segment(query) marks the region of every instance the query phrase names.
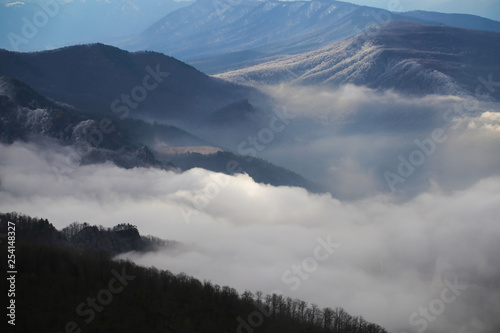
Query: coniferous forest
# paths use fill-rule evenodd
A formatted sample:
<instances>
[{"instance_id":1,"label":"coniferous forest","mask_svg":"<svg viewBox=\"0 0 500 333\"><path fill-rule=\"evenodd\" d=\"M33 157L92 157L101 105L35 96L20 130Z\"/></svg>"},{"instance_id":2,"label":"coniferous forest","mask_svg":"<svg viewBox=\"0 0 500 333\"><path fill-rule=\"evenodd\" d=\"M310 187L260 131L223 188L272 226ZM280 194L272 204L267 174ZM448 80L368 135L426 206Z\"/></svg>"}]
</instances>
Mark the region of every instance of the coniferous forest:
<instances>
[{"instance_id":1,"label":"coniferous forest","mask_svg":"<svg viewBox=\"0 0 500 333\"><path fill-rule=\"evenodd\" d=\"M16 332L23 332L202 332L326 332L382 333L387 331L378 325L366 322L363 318L350 315L340 307L321 309L314 304L280 295L265 295L259 291L238 293L233 287L217 285L208 281L200 281L184 274L177 274L151 267L140 267L128 261L113 260L112 255L125 251L152 251L163 246L172 246L172 242L140 236L135 226L124 224L110 229L75 223L59 232L47 219L33 218L15 213L0 214L0 233L6 234L8 221L16 224L16 264L18 273L15 287L16 311ZM107 240L112 246L97 250L90 247L94 237ZM1 237L2 251L6 249L5 237ZM2 278L3 290L7 290L6 280Z\"/></svg>"}]
</instances>

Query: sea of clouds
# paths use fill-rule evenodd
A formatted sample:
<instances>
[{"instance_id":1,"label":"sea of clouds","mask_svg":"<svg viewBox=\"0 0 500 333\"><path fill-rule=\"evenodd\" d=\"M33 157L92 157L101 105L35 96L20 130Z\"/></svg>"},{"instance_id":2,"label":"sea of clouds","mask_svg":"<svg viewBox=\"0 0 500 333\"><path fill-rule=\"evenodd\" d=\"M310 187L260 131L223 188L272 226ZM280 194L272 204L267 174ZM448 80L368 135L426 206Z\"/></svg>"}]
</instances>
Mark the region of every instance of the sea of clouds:
<instances>
[{"instance_id":1,"label":"sea of clouds","mask_svg":"<svg viewBox=\"0 0 500 333\"><path fill-rule=\"evenodd\" d=\"M400 202L391 195L381 194L357 201L339 201L329 194L313 195L301 188L275 187L256 183L246 175L230 177L195 168L185 173L142 168L125 170L111 164L75 166L72 172L58 179L53 168L54 161L65 159L64 149L53 145L17 143L0 146L0 212L16 211L33 216L47 218L59 229L75 221L86 222L109 227L121 223L137 224L141 233L179 241L187 246L181 251L160 251L143 255L131 253L125 256L140 264L187 274L219 284L235 287L241 292L245 290L271 292L278 290L287 296L296 297L321 306L341 306L354 315L358 314L395 332L471 332L497 332L500 324L496 311L500 306L500 242L500 178L494 176L482 179L462 190L444 191L437 184L431 189L405 202ZM317 250L318 246L330 243L330 249ZM207 204L197 205L196 199L205 198Z\"/></svg>"}]
</instances>

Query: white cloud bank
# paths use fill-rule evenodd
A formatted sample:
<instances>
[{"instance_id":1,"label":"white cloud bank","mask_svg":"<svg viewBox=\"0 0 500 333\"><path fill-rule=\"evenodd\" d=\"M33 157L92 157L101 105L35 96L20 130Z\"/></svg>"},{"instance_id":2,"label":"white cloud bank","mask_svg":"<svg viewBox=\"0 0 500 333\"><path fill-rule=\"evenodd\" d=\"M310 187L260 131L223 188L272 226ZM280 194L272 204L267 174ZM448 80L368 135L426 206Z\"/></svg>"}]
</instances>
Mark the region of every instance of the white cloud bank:
<instances>
[{"instance_id":1,"label":"white cloud bank","mask_svg":"<svg viewBox=\"0 0 500 333\"><path fill-rule=\"evenodd\" d=\"M325 306L342 306L352 314L358 314L395 332L415 332L427 325L426 332L498 332L500 324L496 311L500 306L500 220L500 178L487 178L462 191L445 194L438 189L423 194L403 204L397 204L388 196L376 196L362 201L347 203L339 201L328 195L312 195L299 188L275 187L257 184L246 175L228 178L198 169L181 174L151 169L124 170L111 165L77 167L63 182L58 182L49 161L65 158L54 150L43 150L33 145L16 143L10 146L0 145L0 212L16 211L49 219L59 229L76 220L109 226L125 222L136 224L142 233L197 245L182 253L157 252L143 256L130 255L137 263L189 274L243 290L270 292L278 288L287 295ZM283 274L313 255L319 238L328 239L341 245L306 278L290 275L283 281ZM183 216L194 208L192 199L204 193L210 193L209 204L191 215L188 224ZM427 320L420 312L430 307L430 316ZM450 289L450 283L455 286L456 297Z\"/></svg>"},{"instance_id":2,"label":"white cloud bank","mask_svg":"<svg viewBox=\"0 0 500 333\"><path fill-rule=\"evenodd\" d=\"M351 85L334 88L286 85L261 87L281 105L286 108L287 112L296 116L282 133L277 134L277 139L258 155L276 164L286 166L306 177L324 185L338 198L349 200L370 197L380 192L398 191L399 196L409 198L430 189L432 180L448 191L464 189L484 178L500 175L500 103L479 101L465 97L436 95L408 96L392 91L382 91ZM401 157L407 160L424 153L423 162L418 164L410 175L389 186L385 176L387 171L397 175ZM432 139L434 143L423 148L415 142L428 142Z\"/></svg>"}]
</instances>

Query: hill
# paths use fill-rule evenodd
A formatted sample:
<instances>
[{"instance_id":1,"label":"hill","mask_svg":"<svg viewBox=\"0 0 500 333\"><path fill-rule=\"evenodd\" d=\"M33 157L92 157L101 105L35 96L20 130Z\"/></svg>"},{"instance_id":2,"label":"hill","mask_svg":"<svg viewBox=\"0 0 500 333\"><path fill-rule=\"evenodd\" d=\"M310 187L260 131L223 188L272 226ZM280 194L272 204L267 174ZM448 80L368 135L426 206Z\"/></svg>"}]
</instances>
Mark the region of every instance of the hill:
<instances>
[{"instance_id":1,"label":"hill","mask_svg":"<svg viewBox=\"0 0 500 333\"><path fill-rule=\"evenodd\" d=\"M183 62L156 52L146 52L130 53L117 48L101 44L92 44L67 47L51 51L28 53L22 53L0 50L0 75L9 76L24 82L48 98L70 104L80 109L115 115L124 118L130 117L161 120L171 119L191 121L207 116L210 112L242 99L262 96L258 91L209 77Z\"/></svg>"},{"instance_id":2,"label":"hill","mask_svg":"<svg viewBox=\"0 0 500 333\"><path fill-rule=\"evenodd\" d=\"M16 329L25 332L44 331L48 332L75 331L109 332L113 331L134 332L164 332L179 333L252 331L255 327L261 332L278 332L345 333L349 332L370 333L387 333L382 327L365 321L361 316L351 316L341 308L320 308L313 304L309 306L306 302L276 294L264 295L260 292L253 293L249 291L240 294L232 287L215 285L209 281L201 281L183 274L175 275L168 271L137 266L130 262L112 260L107 252L48 241L47 234L54 234L56 238L65 239L47 220L32 218L16 214L0 214L0 233L7 233L7 222L13 222L18 230L32 229L40 232L29 239L18 238L16 244L16 266L18 270L16 277ZM0 237L0 247L6 247L6 241ZM2 279L1 286L7 290L6 280ZM6 271L6 261L2 261L1 268Z\"/></svg>"},{"instance_id":3,"label":"hill","mask_svg":"<svg viewBox=\"0 0 500 333\"><path fill-rule=\"evenodd\" d=\"M66 170L79 165L101 163L110 161L123 168L146 167L187 170L197 167L227 174L246 173L256 181L277 186L299 186L314 192L320 192L324 190L318 185L291 171L274 165L261 159L253 159L228 152L204 155L187 153L163 154L162 147L210 147L214 145L206 141L174 126L155 123L151 124L137 119L120 119L113 115L106 119L98 113L83 112L71 106L50 100L20 81L5 76L0 78L0 142L9 144L15 141L40 142L50 139L56 144L73 148L74 153L70 155L71 163L53 163L57 174L64 175ZM231 170L226 166L233 161L239 166ZM220 151L217 147L212 147L215 152Z\"/></svg>"},{"instance_id":4,"label":"hill","mask_svg":"<svg viewBox=\"0 0 500 333\"><path fill-rule=\"evenodd\" d=\"M349 83L379 89L392 89L411 94L475 94L479 76L487 77L491 75L495 78L500 77L500 48L500 34L496 33L445 27L429 26L403 22L393 22L368 39L364 34L342 42L337 42L319 50L305 53L218 75L218 77L238 82L252 82L262 84L271 84L288 83L302 85L316 85L337 86ZM499 98L500 92L497 90L492 97Z\"/></svg>"},{"instance_id":5,"label":"hill","mask_svg":"<svg viewBox=\"0 0 500 333\"><path fill-rule=\"evenodd\" d=\"M388 10L366 6L360 6L345 2L332 0L288 1L267 0L260 1L199 0L193 4L170 13L133 38L118 44L122 48L133 50L152 50L171 55L186 62L207 73L214 74L258 64L285 55L292 55L316 50L337 41L344 40L365 32L371 34L374 26L377 28L395 20L418 23L434 26L444 26L500 32L500 22L495 21L472 15L452 15L430 12L400 12L403 8L392 2L388 3Z\"/></svg>"}]
</instances>

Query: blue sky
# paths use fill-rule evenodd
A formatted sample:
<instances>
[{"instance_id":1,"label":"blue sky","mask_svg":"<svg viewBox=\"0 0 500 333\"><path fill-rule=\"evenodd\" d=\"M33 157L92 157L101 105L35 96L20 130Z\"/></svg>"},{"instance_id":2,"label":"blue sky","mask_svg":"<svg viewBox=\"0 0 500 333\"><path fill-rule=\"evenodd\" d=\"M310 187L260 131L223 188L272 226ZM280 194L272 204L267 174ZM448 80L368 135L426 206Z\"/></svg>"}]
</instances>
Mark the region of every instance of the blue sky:
<instances>
[{"instance_id":1,"label":"blue sky","mask_svg":"<svg viewBox=\"0 0 500 333\"><path fill-rule=\"evenodd\" d=\"M450 13L464 13L477 15L500 21L500 0L343 0L346 2L388 9L393 9L390 7L401 7L400 11L421 10L436 11Z\"/></svg>"}]
</instances>

